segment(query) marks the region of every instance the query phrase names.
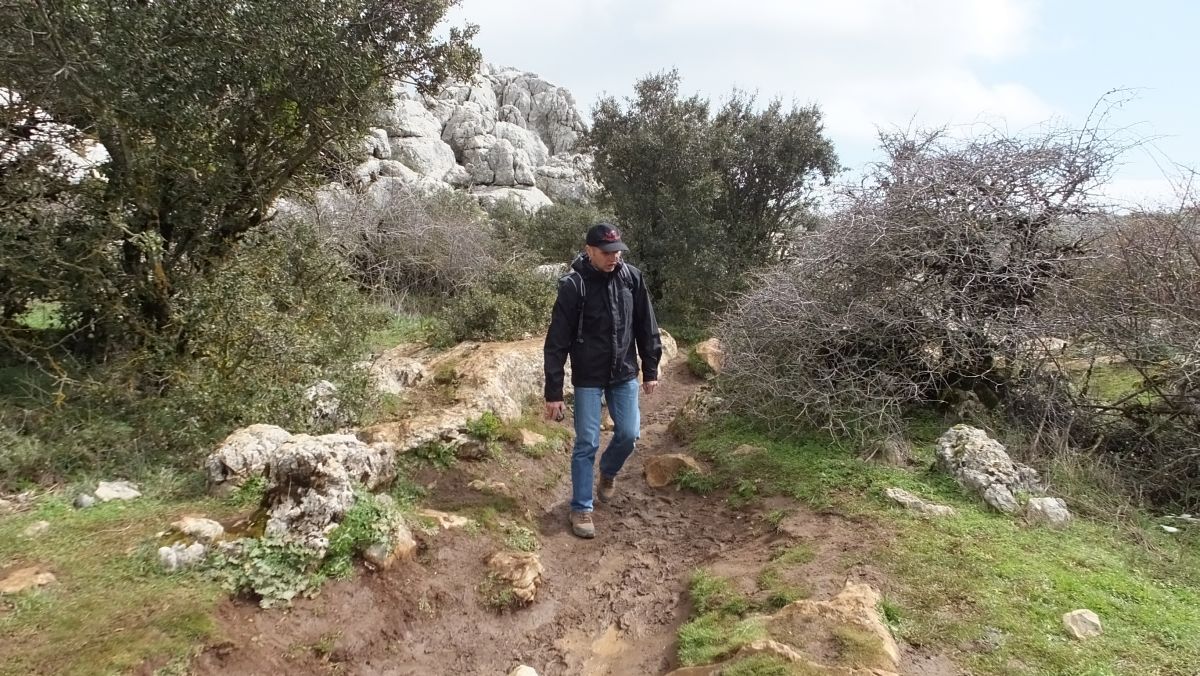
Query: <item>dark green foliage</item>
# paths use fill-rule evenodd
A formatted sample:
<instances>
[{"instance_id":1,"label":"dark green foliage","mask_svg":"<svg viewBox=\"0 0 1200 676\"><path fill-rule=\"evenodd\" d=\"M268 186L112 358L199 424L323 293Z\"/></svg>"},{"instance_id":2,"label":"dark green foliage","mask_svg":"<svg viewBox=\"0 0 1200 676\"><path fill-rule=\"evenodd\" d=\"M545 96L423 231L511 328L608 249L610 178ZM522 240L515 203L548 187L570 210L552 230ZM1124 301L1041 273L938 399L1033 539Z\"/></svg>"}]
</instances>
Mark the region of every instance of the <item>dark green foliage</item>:
<instances>
[{"instance_id":1,"label":"dark green foliage","mask_svg":"<svg viewBox=\"0 0 1200 676\"><path fill-rule=\"evenodd\" d=\"M4 123L0 145L13 151L0 160L4 214L0 236L0 320L10 319L34 299L60 302L75 344L94 354L116 346L141 346L164 337L174 343L166 349L187 350L191 327L185 320L189 295L223 265L243 236L268 222L276 199L288 188L322 176L322 151L356 142L389 91L389 77L410 80L426 91L453 74L469 74L479 56L466 42L474 31L453 29L443 42L433 33L452 1L404 2L397 0L306 0L250 3L227 0L119 3L52 0L0 4L0 89L18 93L0 102ZM64 133L101 144L109 157L97 166L99 178L71 181L37 172L55 138L22 148L24 140ZM2 332L0 347L12 349L14 337Z\"/></svg>"},{"instance_id":2,"label":"dark green foliage","mask_svg":"<svg viewBox=\"0 0 1200 676\"><path fill-rule=\"evenodd\" d=\"M535 335L543 331L549 319L555 296L554 280L514 265L500 270L478 287L471 288L447 304L437 317L449 328L442 341L451 343L466 340L497 341L516 340L522 338L526 333Z\"/></svg>"},{"instance_id":3,"label":"dark green foliage","mask_svg":"<svg viewBox=\"0 0 1200 676\"><path fill-rule=\"evenodd\" d=\"M585 232L590 226L600 222L615 222L615 216L592 205L570 204L556 204L543 208L531 216L508 203L504 203L500 208L491 212L492 220L500 237L519 250L536 253L540 262L550 264L568 264L583 249Z\"/></svg>"},{"instance_id":4,"label":"dark green foliage","mask_svg":"<svg viewBox=\"0 0 1200 676\"><path fill-rule=\"evenodd\" d=\"M635 95L623 105L610 96L598 104L587 141L595 155L596 176L604 187L603 203L614 212L632 250L631 259L646 271L656 305L667 320L697 319L721 306L722 296L739 288L745 270L779 259L786 235L810 222L808 192L814 180L831 177L838 167L831 143L823 135L820 111L814 107L786 109L776 100L757 113L755 98L737 93L713 116L708 100L698 96L681 98L677 71L643 78L635 84Z\"/></svg>"}]
</instances>

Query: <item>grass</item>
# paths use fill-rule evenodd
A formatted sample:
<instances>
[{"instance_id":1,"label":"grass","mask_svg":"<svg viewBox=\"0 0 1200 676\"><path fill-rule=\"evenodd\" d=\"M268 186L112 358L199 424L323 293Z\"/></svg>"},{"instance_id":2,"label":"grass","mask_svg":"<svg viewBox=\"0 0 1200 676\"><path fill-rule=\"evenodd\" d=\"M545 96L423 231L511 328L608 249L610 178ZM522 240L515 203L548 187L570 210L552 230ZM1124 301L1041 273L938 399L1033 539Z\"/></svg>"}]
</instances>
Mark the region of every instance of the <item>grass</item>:
<instances>
[{"instance_id":1,"label":"grass","mask_svg":"<svg viewBox=\"0 0 1200 676\"><path fill-rule=\"evenodd\" d=\"M1064 676L1122 674L1192 674L1200 661L1200 532L1198 528L1173 537L1157 531L1145 516L1124 523L1080 517L1066 532L1037 528L989 511L945 476L929 471L912 472L864 463L819 433L778 438L736 421L709 430L696 446L711 460L723 486L732 487L740 480L753 479L763 494L786 494L808 504L860 516L887 526L894 535L875 561L898 583L885 608L888 620L907 642L947 654L975 674L1060 674ZM958 516L936 520L921 519L891 505L881 494L888 486L898 486L933 501L956 507ZM1081 643L1069 638L1061 628L1062 613L1087 607L1099 614L1105 627L1103 635ZM936 427L924 423L914 430L918 456L929 461ZM964 649L998 629L1005 638L992 650ZM737 456L731 451L746 442L764 448L760 454ZM812 553L788 551L776 559L806 560Z\"/></svg>"},{"instance_id":2,"label":"grass","mask_svg":"<svg viewBox=\"0 0 1200 676\"><path fill-rule=\"evenodd\" d=\"M368 338L368 343L373 353L378 354L403 343L424 342L428 335L429 318L419 315L393 314L385 326L371 333Z\"/></svg>"},{"instance_id":3,"label":"grass","mask_svg":"<svg viewBox=\"0 0 1200 676\"><path fill-rule=\"evenodd\" d=\"M224 595L219 584L197 572L167 574L158 569L155 535L184 514L201 513L220 520L236 511L230 504L208 499L180 500L148 492L136 501L103 503L87 510L74 510L65 496L42 497L29 512L0 517L0 568L41 566L56 574L57 584L0 598L0 643L6 656L0 663L0 674L59 673L84 674L122 673L132 671L148 659L165 662L186 659L194 645L210 639L216 629L210 613ZM51 522L51 529L36 539L22 538L20 532L38 519Z\"/></svg>"}]
</instances>

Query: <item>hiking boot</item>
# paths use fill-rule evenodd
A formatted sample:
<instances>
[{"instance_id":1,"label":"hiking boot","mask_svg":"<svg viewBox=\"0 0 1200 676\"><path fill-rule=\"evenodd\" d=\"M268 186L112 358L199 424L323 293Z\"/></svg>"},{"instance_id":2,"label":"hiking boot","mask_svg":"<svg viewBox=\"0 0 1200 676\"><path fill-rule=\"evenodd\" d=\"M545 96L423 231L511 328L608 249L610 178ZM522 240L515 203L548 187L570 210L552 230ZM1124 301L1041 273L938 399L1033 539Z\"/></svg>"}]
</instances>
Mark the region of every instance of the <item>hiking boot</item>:
<instances>
[{"instance_id":1,"label":"hiking boot","mask_svg":"<svg viewBox=\"0 0 1200 676\"><path fill-rule=\"evenodd\" d=\"M606 503L611 501L615 494L615 477L607 477L601 473L597 487L597 496L600 502Z\"/></svg>"},{"instance_id":2,"label":"hiking boot","mask_svg":"<svg viewBox=\"0 0 1200 676\"><path fill-rule=\"evenodd\" d=\"M593 538L595 535L595 530L591 512L583 512L571 511L570 521L572 532L577 536L581 538Z\"/></svg>"}]
</instances>

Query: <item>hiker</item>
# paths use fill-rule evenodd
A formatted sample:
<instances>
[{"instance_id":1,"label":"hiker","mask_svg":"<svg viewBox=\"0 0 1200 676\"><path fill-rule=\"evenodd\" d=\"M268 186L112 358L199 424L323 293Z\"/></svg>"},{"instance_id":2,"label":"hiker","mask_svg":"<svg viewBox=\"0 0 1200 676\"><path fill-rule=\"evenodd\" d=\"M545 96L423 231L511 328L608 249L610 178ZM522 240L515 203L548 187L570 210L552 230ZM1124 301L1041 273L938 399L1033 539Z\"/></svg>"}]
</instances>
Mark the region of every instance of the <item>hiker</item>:
<instances>
[{"instance_id":1,"label":"hiker","mask_svg":"<svg viewBox=\"0 0 1200 676\"><path fill-rule=\"evenodd\" d=\"M562 421L566 413L563 394L564 366L569 354L572 370L575 439L571 461L572 488L570 522L573 534L587 539L595 536L592 514L595 457L600 444L601 400L606 400L614 425L613 436L600 459L597 492L600 502L608 502L615 493L615 480L640 435L638 379L638 356L641 360L642 390L649 396L657 386L661 346L660 334L643 276L637 268L622 261L622 253L628 251L616 226L601 222L587 230L584 250L572 263L570 272L558 280L558 292L544 346L545 418Z\"/></svg>"}]
</instances>

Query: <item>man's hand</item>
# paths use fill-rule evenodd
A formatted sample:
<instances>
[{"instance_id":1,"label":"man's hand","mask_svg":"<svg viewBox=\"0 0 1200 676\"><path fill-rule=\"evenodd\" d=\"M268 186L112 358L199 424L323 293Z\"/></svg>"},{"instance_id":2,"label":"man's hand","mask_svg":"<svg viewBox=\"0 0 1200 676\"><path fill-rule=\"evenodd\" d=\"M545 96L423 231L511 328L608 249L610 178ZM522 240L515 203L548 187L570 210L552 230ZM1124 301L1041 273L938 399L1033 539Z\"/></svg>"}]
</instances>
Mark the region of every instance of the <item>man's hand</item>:
<instances>
[{"instance_id":1,"label":"man's hand","mask_svg":"<svg viewBox=\"0 0 1200 676\"><path fill-rule=\"evenodd\" d=\"M562 400L555 402L545 402L545 417L547 420L562 421L565 417L565 404Z\"/></svg>"},{"instance_id":2,"label":"man's hand","mask_svg":"<svg viewBox=\"0 0 1200 676\"><path fill-rule=\"evenodd\" d=\"M655 390L658 384L658 381L645 381L642 385L643 390L646 395L652 394Z\"/></svg>"}]
</instances>

